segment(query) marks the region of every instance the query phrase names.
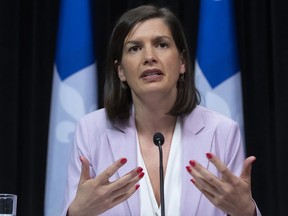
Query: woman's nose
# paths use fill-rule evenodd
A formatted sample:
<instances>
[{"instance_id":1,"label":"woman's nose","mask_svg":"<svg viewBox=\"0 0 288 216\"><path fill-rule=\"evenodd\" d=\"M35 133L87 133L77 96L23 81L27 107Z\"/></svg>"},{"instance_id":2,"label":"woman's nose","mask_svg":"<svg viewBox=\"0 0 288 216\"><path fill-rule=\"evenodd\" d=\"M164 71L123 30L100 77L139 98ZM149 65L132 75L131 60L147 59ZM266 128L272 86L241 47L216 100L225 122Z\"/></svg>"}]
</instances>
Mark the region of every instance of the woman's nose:
<instances>
[{"instance_id":1,"label":"woman's nose","mask_svg":"<svg viewBox=\"0 0 288 216\"><path fill-rule=\"evenodd\" d=\"M144 65L147 64L152 64L157 63L157 57L154 51L152 50L154 49L148 48L150 49L146 49L144 53Z\"/></svg>"}]
</instances>

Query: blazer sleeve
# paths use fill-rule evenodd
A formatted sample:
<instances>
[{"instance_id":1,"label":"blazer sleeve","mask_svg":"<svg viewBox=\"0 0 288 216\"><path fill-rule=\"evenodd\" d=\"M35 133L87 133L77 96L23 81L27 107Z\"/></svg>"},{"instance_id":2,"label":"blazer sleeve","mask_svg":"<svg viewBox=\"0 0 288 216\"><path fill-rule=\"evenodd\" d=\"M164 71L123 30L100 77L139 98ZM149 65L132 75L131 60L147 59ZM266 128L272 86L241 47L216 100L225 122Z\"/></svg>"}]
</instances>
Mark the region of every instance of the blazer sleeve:
<instances>
[{"instance_id":1,"label":"blazer sleeve","mask_svg":"<svg viewBox=\"0 0 288 216\"><path fill-rule=\"evenodd\" d=\"M76 195L81 172L81 167L82 165L80 160L80 156L85 156L89 160L90 154L89 156L88 143L88 132L86 127L85 122L82 117L78 123L75 130L74 137L74 141L71 153L70 161L68 167L67 178L63 207L61 212L61 216L66 216L67 214L68 209L71 203L74 199ZM90 172L92 171L91 169Z\"/></svg>"},{"instance_id":2,"label":"blazer sleeve","mask_svg":"<svg viewBox=\"0 0 288 216\"><path fill-rule=\"evenodd\" d=\"M233 173L239 176L240 176L242 170L242 166L239 166L239 164L243 164L243 162L245 159L245 154L244 145L242 141L241 134L239 127L239 126L235 121L231 128L228 136L227 149L226 153L227 152L226 156L228 161L229 161L227 167L231 170L233 170ZM251 198L253 201L255 205L256 209L256 216L262 216L262 215L254 199L252 198Z\"/></svg>"}]
</instances>

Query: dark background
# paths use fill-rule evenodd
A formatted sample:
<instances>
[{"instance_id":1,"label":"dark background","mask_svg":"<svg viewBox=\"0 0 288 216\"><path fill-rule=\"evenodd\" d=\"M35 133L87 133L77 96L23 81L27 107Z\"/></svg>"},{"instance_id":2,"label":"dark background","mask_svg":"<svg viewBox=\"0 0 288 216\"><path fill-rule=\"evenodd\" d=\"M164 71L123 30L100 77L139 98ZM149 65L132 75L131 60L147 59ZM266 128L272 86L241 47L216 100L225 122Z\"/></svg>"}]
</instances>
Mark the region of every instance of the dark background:
<instances>
[{"instance_id":1,"label":"dark background","mask_svg":"<svg viewBox=\"0 0 288 216\"><path fill-rule=\"evenodd\" d=\"M14 193L18 195L18 215L43 216L47 141L53 64L57 30L59 0L9 0L0 2L0 192ZM235 11L236 15L243 88L246 143L247 155L256 155L257 159L253 167L253 195L263 215L287 215L288 209L287 200L288 188L286 179L287 165L287 159L288 105L288 4L287 0L235 0ZM95 24L95 50L98 64L99 94L99 103L102 107L103 67L103 61L107 39L110 34L116 18L127 9L146 3L153 3L168 6L178 15L186 30L194 61L197 36L197 25L199 0L169 0L165 1L115 0L94 0L92 6Z\"/></svg>"}]
</instances>

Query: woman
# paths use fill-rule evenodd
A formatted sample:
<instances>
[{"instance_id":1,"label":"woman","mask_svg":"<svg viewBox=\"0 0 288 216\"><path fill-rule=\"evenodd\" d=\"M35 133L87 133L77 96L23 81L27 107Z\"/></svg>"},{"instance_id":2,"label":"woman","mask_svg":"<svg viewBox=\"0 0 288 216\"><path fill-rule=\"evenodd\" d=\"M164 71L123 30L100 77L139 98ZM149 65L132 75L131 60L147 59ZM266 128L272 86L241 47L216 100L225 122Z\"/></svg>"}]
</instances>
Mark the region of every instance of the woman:
<instances>
[{"instance_id":1,"label":"woman","mask_svg":"<svg viewBox=\"0 0 288 216\"><path fill-rule=\"evenodd\" d=\"M150 6L142 6L124 13L116 24L110 39L107 55L107 73L105 87L105 108L84 116L80 121L76 129L74 150L69 169L66 198L63 215L157 215L161 215L159 177L159 152L152 139L155 132L161 131L165 138L163 149L163 163L165 179L165 215L260 215L251 195L250 182L251 167L255 157L246 158L243 167L244 153L239 130L237 123L219 114L198 105L198 96L194 80L194 73L190 61L189 51L181 25L173 13L167 9Z\"/></svg>"}]
</instances>

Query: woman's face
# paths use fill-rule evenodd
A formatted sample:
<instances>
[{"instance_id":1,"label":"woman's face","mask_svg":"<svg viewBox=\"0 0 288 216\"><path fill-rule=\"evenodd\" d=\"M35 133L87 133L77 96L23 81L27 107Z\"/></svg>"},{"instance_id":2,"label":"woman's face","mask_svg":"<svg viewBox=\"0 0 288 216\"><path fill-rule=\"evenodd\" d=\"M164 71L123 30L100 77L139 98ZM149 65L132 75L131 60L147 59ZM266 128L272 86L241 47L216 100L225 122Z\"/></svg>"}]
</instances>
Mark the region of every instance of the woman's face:
<instances>
[{"instance_id":1,"label":"woman's face","mask_svg":"<svg viewBox=\"0 0 288 216\"><path fill-rule=\"evenodd\" d=\"M169 27L159 18L153 18L137 24L127 36L124 41L122 57L122 60L118 66L118 75L121 81L126 81L130 87L133 99L137 98L150 97L156 95L176 98L177 92L177 82L179 78L179 75L185 73L185 65L181 56L176 46Z\"/></svg>"}]
</instances>

